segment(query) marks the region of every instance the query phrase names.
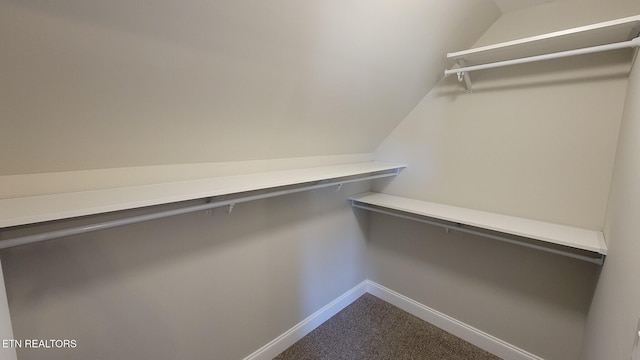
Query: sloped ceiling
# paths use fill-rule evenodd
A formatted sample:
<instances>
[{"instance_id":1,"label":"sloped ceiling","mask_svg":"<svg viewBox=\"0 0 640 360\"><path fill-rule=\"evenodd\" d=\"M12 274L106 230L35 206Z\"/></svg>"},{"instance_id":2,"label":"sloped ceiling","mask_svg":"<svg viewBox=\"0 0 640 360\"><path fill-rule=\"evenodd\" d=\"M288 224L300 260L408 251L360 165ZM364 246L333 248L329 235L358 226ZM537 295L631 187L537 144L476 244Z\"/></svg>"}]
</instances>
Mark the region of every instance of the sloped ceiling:
<instances>
[{"instance_id":1,"label":"sloped ceiling","mask_svg":"<svg viewBox=\"0 0 640 360\"><path fill-rule=\"evenodd\" d=\"M547 3L554 1L555 0L494 0L503 13L507 13L512 11L519 10Z\"/></svg>"},{"instance_id":2,"label":"sloped ceiling","mask_svg":"<svg viewBox=\"0 0 640 360\"><path fill-rule=\"evenodd\" d=\"M501 14L491 0L449 0L445 1L295 0L254 1L218 0L56 0L4 0L0 2L0 126L0 175L115 167L293 157L371 152L442 76L445 53L470 46Z\"/></svg>"},{"instance_id":3,"label":"sloped ceiling","mask_svg":"<svg viewBox=\"0 0 640 360\"><path fill-rule=\"evenodd\" d=\"M563 16L571 18L572 14L584 12L583 8L590 8L603 7L605 13L616 12L622 13L634 8L637 10L631 12L632 15L640 11L640 1L636 0L609 0L605 1L601 0L494 0L496 4L504 14L520 10L536 7L543 5L548 4L555 9L562 8L567 8L571 9L569 14ZM543 9L542 11L547 11Z\"/></svg>"}]
</instances>

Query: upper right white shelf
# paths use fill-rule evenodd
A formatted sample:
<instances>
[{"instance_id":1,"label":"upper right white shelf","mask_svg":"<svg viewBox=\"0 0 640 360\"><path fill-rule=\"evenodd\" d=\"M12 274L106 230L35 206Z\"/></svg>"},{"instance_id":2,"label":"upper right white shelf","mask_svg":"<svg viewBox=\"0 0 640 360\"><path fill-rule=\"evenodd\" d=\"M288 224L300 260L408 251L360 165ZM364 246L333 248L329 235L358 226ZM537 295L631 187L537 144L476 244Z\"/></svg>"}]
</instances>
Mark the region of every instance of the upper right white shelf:
<instances>
[{"instance_id":1,"label":"upper right white shelf","mask_svg":"<svg viewBox=\"0 0 640 360\"><path fill-rule=\"evenodd\" d=\"M579 49L615 43L627 41L636 38L640 33L640 15L633 16L544 34L471 49L447 54L447 58L460 63L460 59L467 66L497 62L571 50Z\"/></svg>"}]
</instances>

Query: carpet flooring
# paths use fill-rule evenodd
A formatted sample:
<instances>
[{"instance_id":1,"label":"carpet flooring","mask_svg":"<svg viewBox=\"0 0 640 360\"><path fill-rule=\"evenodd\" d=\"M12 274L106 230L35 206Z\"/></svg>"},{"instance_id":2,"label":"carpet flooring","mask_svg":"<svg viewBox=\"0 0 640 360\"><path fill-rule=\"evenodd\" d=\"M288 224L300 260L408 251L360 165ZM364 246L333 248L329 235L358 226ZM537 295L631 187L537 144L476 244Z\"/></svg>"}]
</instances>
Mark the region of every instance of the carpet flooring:
<instances>
[{"instance_id":1,"label":"carpet flooring","mask_svg":"<svg viewBox=\"0 0 640 360\"><path fill-rule=\"evenodd\" d=\"M416 317L372 295L367 293L348 306L279 355L274 360L418 360L499 360L499 358Z\"/></svg>"}]
</instances>

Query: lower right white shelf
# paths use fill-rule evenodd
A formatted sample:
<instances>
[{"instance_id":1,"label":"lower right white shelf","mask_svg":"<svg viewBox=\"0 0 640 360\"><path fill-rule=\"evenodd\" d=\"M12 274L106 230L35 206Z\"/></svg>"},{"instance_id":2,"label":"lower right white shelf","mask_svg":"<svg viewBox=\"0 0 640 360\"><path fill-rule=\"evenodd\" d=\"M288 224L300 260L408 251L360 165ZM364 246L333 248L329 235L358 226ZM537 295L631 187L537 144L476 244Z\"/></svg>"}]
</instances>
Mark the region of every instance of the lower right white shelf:
<instances>
[{"instance_id":1,"label":"lower right white shelf","mask_svg":"<svg viewBox=\"0 0 640 360\"><path fill-rule=\"evenodd\" d=\"M350 198L353 207L431 224L451 230L469 233L553 253L591 262L602 265L607 252L607 246L602 232L584 229L481 211L435 203L378 193L367 193L354 196Z\"/></svg>"}]
</instances>

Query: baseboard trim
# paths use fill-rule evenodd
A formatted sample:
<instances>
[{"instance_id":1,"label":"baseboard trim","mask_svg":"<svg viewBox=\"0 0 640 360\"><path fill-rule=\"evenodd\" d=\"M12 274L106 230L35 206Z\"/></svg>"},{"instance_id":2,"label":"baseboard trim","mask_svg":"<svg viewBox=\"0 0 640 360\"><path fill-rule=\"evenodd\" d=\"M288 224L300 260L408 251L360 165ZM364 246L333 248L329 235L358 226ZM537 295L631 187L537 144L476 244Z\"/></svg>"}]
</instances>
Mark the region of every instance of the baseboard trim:
<instances>
[{"instance_id":1,"label":"baseboard trim","mask_svg":"<svg viewBox=\"0 0 640 360\"><path fill-rule=\"evenodd\" d=\"M271 360L276 356L367 292L402 309L407 312L499 357L505 360L545 360L537 356L471 326L416 301L370 280L365 280L311 315L278 337L242 360Z\"/></svg>"},{"instance_id":2,"label":"baseboard trim","mask_svg":"<svg viewBox=\"0 0 640 360\"><path fill-rule=\"evenodd\" d=\"M287 331L245 358L243 360L271 360L330 318L360 297L365 294L368 284L368 279L359 284L317 311Z\"/></svg>"},{"instance_id":3,"label":"baseboard trim","mask_svg":"<svg viewBox=\"0 0 640 360\"><path fill-rule=\"evenodd\" d=\"M416 301L370 280L367 280L367 292L389 303L458 337L505 360L545 360L537 356L462 322Z\"/></svg>"}]
</instances>

